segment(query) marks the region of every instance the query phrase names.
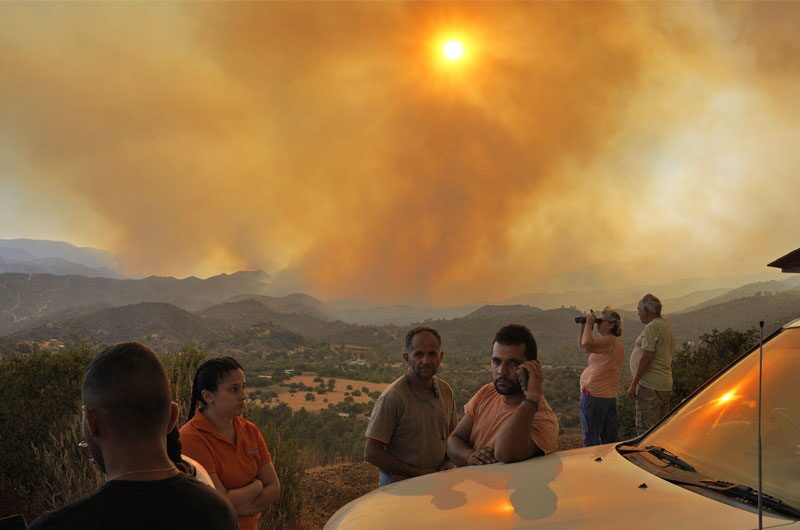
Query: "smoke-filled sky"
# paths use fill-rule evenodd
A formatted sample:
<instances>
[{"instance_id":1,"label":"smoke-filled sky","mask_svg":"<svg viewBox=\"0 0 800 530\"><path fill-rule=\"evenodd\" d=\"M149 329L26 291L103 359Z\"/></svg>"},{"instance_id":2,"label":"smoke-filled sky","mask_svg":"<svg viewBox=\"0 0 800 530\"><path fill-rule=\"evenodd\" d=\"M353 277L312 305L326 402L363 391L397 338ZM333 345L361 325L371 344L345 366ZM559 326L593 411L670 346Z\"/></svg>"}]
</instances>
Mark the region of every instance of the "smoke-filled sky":
<instances>
[{"instance_id":1,"label":"smoke-filled sky","mask_svg":"<svg viewBox=\"0 0 800 530\"><path fill-rule=\"evenodd\" d=\"M452 304L579 287L611 287L701 276L720 276L764 271L764 264L799 246L800 90L800 3L259 3L6 3L0 4L0 236L58 239L114 251L128 274L205 275L259 267L276 274L276 279L325 299L357 297L380 301ZM466 53L461 61L444 61L440 47L448 38L460 38Z\"/></svg>"}]
</instances>

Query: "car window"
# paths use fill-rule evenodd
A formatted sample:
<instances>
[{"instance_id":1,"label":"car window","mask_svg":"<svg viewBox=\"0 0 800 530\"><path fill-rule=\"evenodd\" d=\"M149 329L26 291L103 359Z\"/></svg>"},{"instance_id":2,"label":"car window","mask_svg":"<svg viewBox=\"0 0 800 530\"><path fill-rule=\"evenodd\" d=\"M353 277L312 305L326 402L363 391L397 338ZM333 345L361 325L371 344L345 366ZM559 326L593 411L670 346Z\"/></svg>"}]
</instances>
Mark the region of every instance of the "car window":
<instances>
[{"instance_id":1,"label":"car window","mask_svg":"<svg viewBox=\"0 0 800 530\"><path fill-rule=\"evenodd\" d=\"M757 488L757 444L758 349L740 361L727 372L684 405L677 413L644 438L638 445L664 447L695 467L701 474L721 480ZM763 372L763 408L762 439L764 492L794 506L800 506L800 328L786 329L764 345Z\"/></svg>"}]
</instances>

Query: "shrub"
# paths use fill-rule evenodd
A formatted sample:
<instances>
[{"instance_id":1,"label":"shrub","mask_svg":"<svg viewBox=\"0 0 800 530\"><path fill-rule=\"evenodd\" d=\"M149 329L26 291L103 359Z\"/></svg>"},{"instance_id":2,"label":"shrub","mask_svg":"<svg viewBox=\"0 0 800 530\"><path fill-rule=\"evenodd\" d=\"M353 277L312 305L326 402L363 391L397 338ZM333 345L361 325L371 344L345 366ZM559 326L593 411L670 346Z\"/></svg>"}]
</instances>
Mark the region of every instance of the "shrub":
<instances>
[{"instance_id":1,"label":"shrub","mask_svg":"<svg viewBox=\"0 0 800 530\"><path fill-rule=\"evenodd\" d=\"M736 359L758 343L758 330L737 331L729 328L723 331L713 330L709 333L700 336L699 341L695 344L686 343L676 354L673 363L673 376L674 384L671 404L675 406Z\"/></svg>"},{"instance_id":2,"label":"shrub","mask_svg":"<svg viewBox=\"0 0 800 530\"><path fill-rule=\"evenodd\" d=\"M297 527L303 503L302 486L301 481L306 465L295 440L285 440L271 420L260 429L273 457L273 461L281 486L281 493L277 502L267 511L263 515L258 528L262 529L289 530Z\"/></svg>"},{"instance_id":3,"label":"shrub","mask_svg":"<svg viewBox=\"0 0 800 530\"><path fill-rule=\"evenodd\" d=\"M30 520L44 510L58 507L58 498L53 498L48 502L39 502L42 498L38 492L52 490L46 485L39 458L45 454L58 454L57 444L69 444L64 435L75 428L76 418L80 416L80 390L84 372L94 353L88 346L74 350L52 353L39 351L0 361L0 416L0 492L0 516L21 512ZM68 450L65 459L71 458Z\"/></svg>"},{"instance_id":4,"label":"shrub","mask_svg":"<svg viewBox=\"0 0 800 530\"><path fill-rule=\"evenodd\" d=\"M197 367L204 362L206 358L206 354L194 348L184 347L180 351L166 354L161 356L161 359L167 372L173 395L173 400L177 402L180 410L179 425L183 424L187 417L193 380Z\"/></svg>"}]
</instances>

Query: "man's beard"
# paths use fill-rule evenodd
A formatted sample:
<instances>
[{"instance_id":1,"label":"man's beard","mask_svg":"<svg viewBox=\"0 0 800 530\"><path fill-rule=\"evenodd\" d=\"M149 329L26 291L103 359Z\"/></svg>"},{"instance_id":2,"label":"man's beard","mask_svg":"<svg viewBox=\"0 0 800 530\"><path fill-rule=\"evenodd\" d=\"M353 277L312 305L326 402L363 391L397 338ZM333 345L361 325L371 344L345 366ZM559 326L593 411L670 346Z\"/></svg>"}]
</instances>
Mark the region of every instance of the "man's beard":
<instances>
[{"instance_id":1,"label":"man's beard","mask_svg":"<svg viewBox=\"0 0 800 530\"><path fill-rule=\"evenodd\" d=\"M498 386L498 381L502 380L506 382L511 383L511 381L507 379L503 378L498 378L493 381L494 387L498 394L505 395L514 395L524 393L519 382L511 386L507 386L503 388Z\"/></svg>"},{"instance_id":2,"label":"man's beard","mask_svg":"<svg viewBox=\"0 0 800 530\"><path fill-rule=\"evenodd\" d=\"M428 376L424 374L419 370L417 368L414 364L411 364L411 369L413 373L414 373L416 377L422 380L428 380L432 379L435 374L436 374L437 370L432 368L431 370L431 374L432 375Z\"/></svg>"}]
</instances>

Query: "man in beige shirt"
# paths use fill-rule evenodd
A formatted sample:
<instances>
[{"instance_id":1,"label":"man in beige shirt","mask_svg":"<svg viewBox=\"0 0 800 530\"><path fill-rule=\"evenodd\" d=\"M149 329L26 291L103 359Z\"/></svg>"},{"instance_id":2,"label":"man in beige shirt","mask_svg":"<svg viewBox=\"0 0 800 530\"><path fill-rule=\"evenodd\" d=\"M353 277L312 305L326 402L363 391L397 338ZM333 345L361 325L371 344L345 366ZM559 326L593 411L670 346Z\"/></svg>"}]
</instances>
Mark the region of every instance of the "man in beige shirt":
<instances>
[{"instance_id":1,"label":"man in beige shirt","mask_svg":"<svg viewBox=\"0 0 800 530\"><path fill-rule=\"evenodd\" d=\"M537 347L533 336L526 326L511 324L499 329L493 341L491 364L493 382L480 388L465 406L465 415L448 439L447 448L450 459L458 466L491 464L497 462L514 462L556 451L559 428L557 418L542 393L542 368L537 358ZM523 388L517 374L518 368L525 368L529 373L527 385Z\"/></svg>"},{"instance_id":2,"label":"man in beige shirt","mask_svg":"<svg viewBox=\"0 0 800 530\"><path fill-rule=\"evenodd\" d=\"M406 372L382 392L374 407L366 433L365 460L380 469L379 487L403 479L426 474L452 467L446 456L446 439L457 424L454 396L451 388L447 383L435 376L444 354L441 348L441 337L435 329L420 325L407 333L403 358L407 365Z\"/></svg>"},{"instance_id":3,"label":"man in beige shirt","mask_svg":"<svg viewBox=\"0 0 800 530\"><path fill-rule=\"evenodd\" d=\"M646 294L638 303L638 312L641 322L645 324L645 328L637 338L629 361L632 379L628 393L635 401L636 414L635 418L637 434L641 435L652 427L669 412L673 382L671 365L675 349L675 337L672 327L661 315L662 305L659 299L651 294Z\"/></svg>"}]
</instances>

